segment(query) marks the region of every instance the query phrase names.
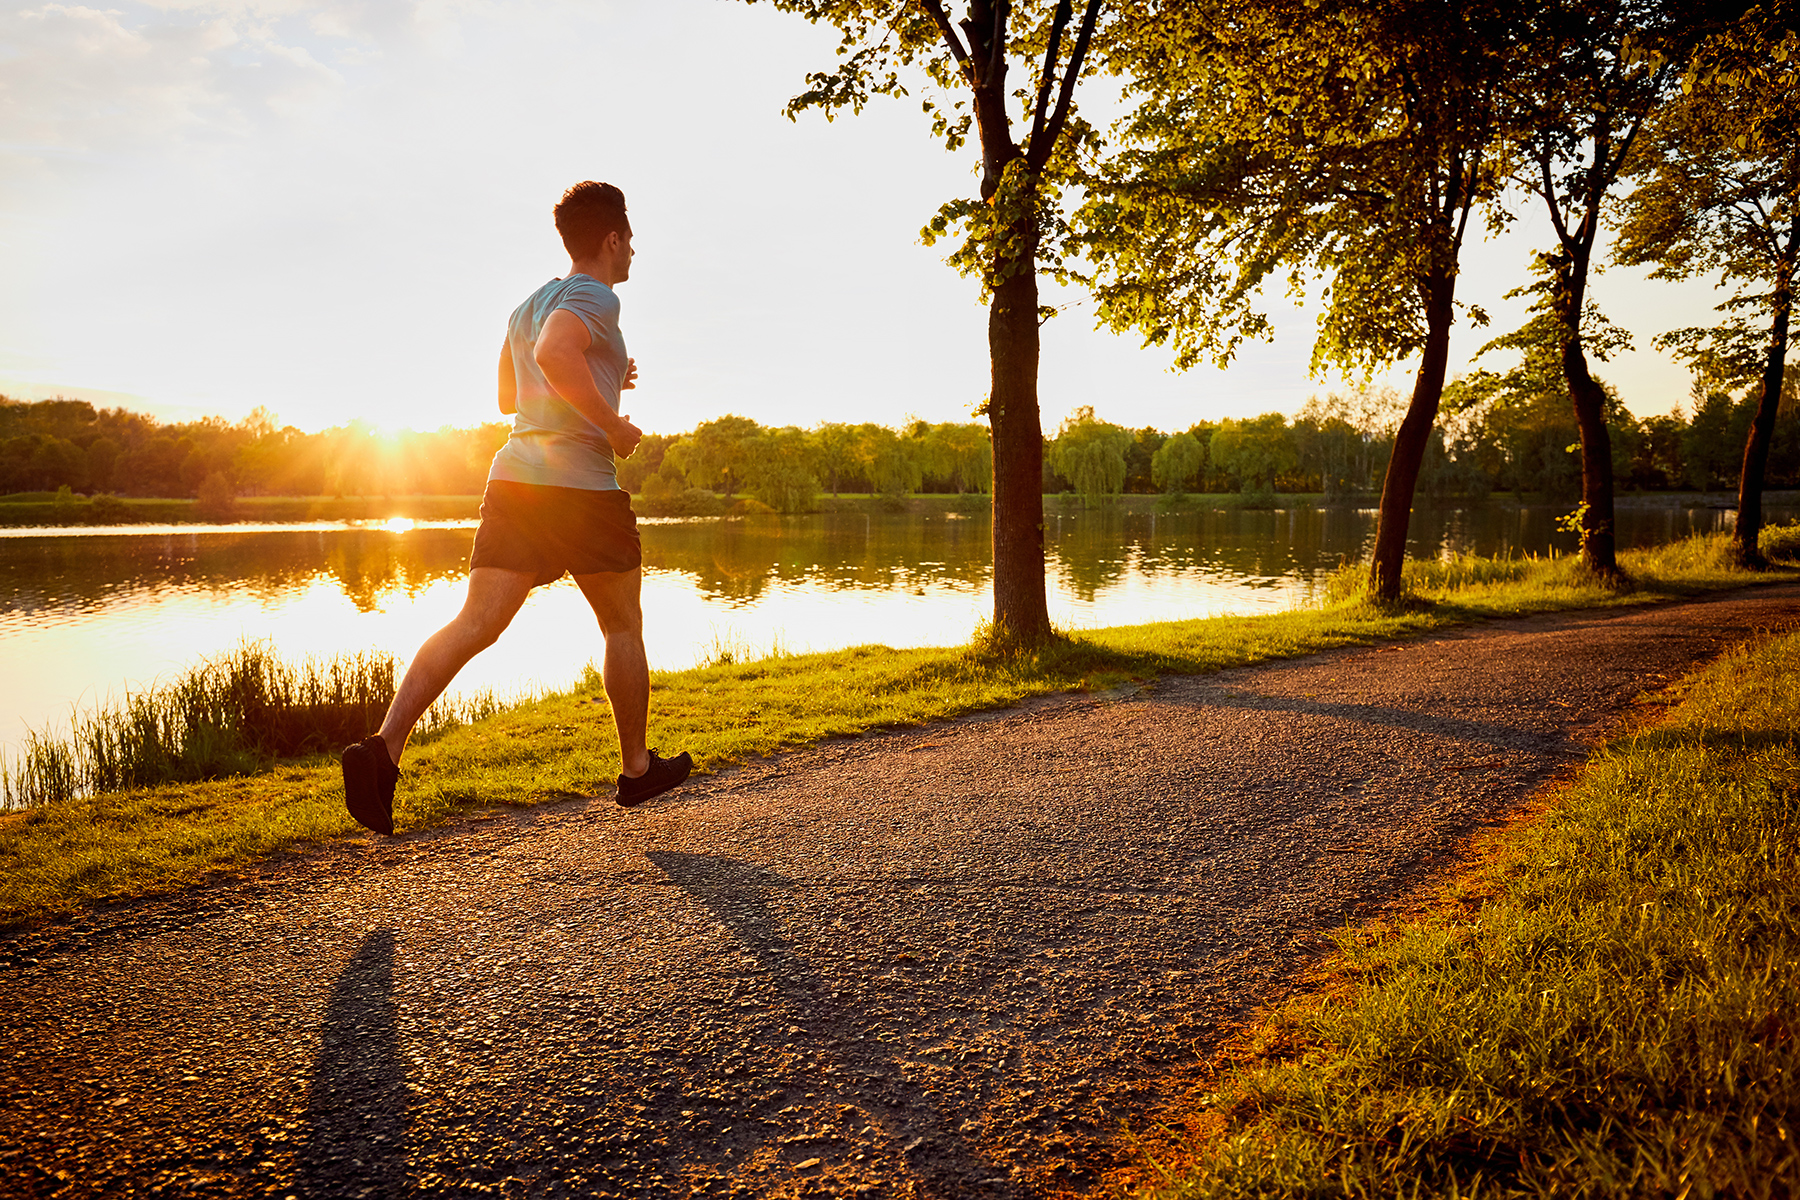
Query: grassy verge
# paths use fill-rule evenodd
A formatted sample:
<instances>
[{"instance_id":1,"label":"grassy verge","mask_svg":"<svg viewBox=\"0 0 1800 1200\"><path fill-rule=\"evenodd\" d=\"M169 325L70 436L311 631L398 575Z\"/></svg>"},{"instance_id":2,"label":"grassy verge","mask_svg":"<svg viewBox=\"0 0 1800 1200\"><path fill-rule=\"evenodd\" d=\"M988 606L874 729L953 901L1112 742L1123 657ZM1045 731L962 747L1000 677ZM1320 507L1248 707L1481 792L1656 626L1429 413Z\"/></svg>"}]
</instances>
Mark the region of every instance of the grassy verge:
<instances>
[{"instance_id":1,"label":"grassy verge","mask_svg":"<svg viewBox=\"0 0 1800 1200\"><path fill-rule=\"evenodd\" d=\"M1342 572L1318 607L1259 617L1226 617L1085 631L1032 656L993 654L969 647L893 650L876 645L656 674L650 743L691 750L703 772L832 736L943 719L1055 692L1106 688L1167 673L1196 673L1417 633L1488 617L1561 609L1640 603L1760 581L1800 578L1794 570L1756 575L1729 567L1723 539L1704 538L1624 557L1636 588L1619 593L1598 585L1571 559L1462 560L1408 565L1412 604L1387 610L1367 605L1354 593L1360 570ZM102 899L172 887L303 844L359 835L343 811L337 766L322 754L257 775L110 792L0 817L0 920L15 920ZM527 805L606 791L618 768L605 698L592 674L578 687L503 711L474 724L416 738L406 757L396 827L413 831L496 805Z\"/></svg>"},{"instance_id":2,"label":"grassy verge","mask_svg":"<svg viewBox=\"0 0 1800 1200\"><path fill-rule=\"evenodd\" d=\"M1792 1196L1800 1174L1800 685L1800 634L1737 650L1689 679L1666 721L1619 739L1596 754L1542 816L1499 833L1468 872L1442 888L1421 916L1346 933L1306 993L1271 1012L1222 1058L1237 1062L1183 1122L1184 1132L1142 1157L1136 1197L1410 1196Z\"/></svg>"}]
</instances>

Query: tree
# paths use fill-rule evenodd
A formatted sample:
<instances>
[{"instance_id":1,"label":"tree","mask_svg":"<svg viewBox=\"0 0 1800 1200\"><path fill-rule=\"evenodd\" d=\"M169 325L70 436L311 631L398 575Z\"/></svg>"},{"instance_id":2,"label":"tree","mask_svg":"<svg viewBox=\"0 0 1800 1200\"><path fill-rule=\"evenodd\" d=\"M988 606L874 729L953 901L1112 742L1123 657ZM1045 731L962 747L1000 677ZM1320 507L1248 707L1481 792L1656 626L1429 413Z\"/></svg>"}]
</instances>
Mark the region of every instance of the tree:
<instances>
[{"instance_id":1,"label":"tree","mask_svg":"<svg viewBox=\"0 0 1800 1200\"><path fill-rule=\"evenodd\" d=\"M1717 272L1721 289L1732 292L1717 309L1732 316L1717 327L1674 330L1658 339L1658 344L1689 360L1702 387L1761 387L1742 453L1734 547L1744 565L1761 565L1762 495L1782 388L1800 236L1800 143L1795 139L1794 114L1800 110L1800 34L1789 28L1773 36L1748 24L1719 33L1699 48L1682 92L1657 112L1648 130L1646 151L1634 172L1639 184L1628 196L1615 258L1625 264L1655 263L1654 278L1680 279Z\"/></svg>"},{"instance_id":2,"label":"tree","mask_svg":"<svg viewBox=\"0 0 1800 1200\"><path fill-rule=\"evenodd\" d=\"M1569 441L1580 438L1580 426L1568 426L1571 390L1568 380L1566 318L1556 305L1563 280L1539 260L1539 271L1547 277L1506 294L1508 299L1535 294L1527 322L1516 331L1490 340L1475 354L1477 359L1495 350L1513 350L1521 354L1519 364L1504 373L1478 370L1460 384L1459 400L1493 440L1504 446L1516 496L1528 483L1550 496L1563 496ZM1602 361L1631 348L1630 336L1589 303L1584 311L1578 335L1585 352ZM1611 427L1630 418L1606 386L1589 373L1587 377L1600 394L1602 431L1609 453L1605 476L1610 482L1613 472Z\"/></svg>"},{"instance_id":3,"label":"tree","mask_svg":"<svg viewBox=\"0 0 1800 1200\"><path fill-rule=\"evenodd\" d=\"M690 434L668 447L664 457L693 484L702 487L717 487L728 499L744 484L752 457L750 447L762 436L763 428L750 418L729 414L714 420L702 423Z\"/></svg>"},{"instance_id":4,"label":"tree","mask_svg":"<svg viewBox=\"0 0 1800 1200\"><path fill-rule=\"evenodd\" d=\"M827 482L833 497L838 496L841 475L857 467L858 461L856 453L859 435L855 427L845 423L826 422L816 426L811 435L813 460Z\"/></svg>"},{"instance_id":5,"label":"tree","mask_svg":"<svg viewBox=\"0 0 1800 1200\"><path fill-rule=\"evenodd\" d=\"M1455 4L1445 0L1369 0L1337 6L1298 0L1217 0L1157 9L1115 31L1112 57L1143 101L1122 127L1128 146L1090 180L1091 200L1080 216L1098 272L1099 316L1115 329L1136 328L1151 343L1173 343L1178 368L1208 358L1225 367L1242 338L1267 335L1269 323L1257 306L1257 290L1279 273L1298 291L1310 276L1328 283L1312 364L1367 370L1420 353L1420 366L1384 479L1370 581L1378 597L1397 596L1413 497L1444 383L1460 250L1472 212L1494 197L1500 175L1495 118L1498 89L1518 48L1516 12L1508 2Z\"/></svg>"},{"instance_id":6,"label":"tree","mask_svg":"<svg viewBox=\"0 0 1800 1200\"><path fill-rule=\"evenodd\" d=\"M1053 467L1070 482L1086 504L1096 505L1121 494L1126 474L1126 455L1134 436L1121 426L1097 420L1091 405L1076 409L1063 423L1051 449Z\"/></svg>"},{"instance_id":7,"label":"tree","mask_svg":"<svg viewBox=\"0 0 1800 1200\"><path fill-rule=\"evenodd\" d=\"M1267 500L1272 498L1277 478L1298 465L1299 458L1285 418L1281 413L1268 413L1256 418L1243 420L1224 419L1212 435L1209 451L1209 459L1216 467L1237 477L1242 493Z\"/></svg>"},{"instance_id":8,"label":"tree","mask_svg":"<svg viewBox=\"0 0 1800 1200\"><path fill-rule=\"evenodd\" d=\"M947 423L931 424L921 421L915 423L912 431L919 445L919 453L924 473L949 483L959 495L972 491L986 493L991 486L992 462L988 431L976 423Z\"/></svg>"},{"instance_id":9,"label":"tree","mask_svg":"<svg viewBox=\"0 0 1800 1200\"><path fill-rule=\"evenodd\" d=\"M860 437L858 453L873 488L882 495L897 498L917 490L922 482L923 470L918 439L902 436L892 429L871 423L866 423L858 427Z\"/></svg>"},{"instance_id":10,"label":"tree","mask_svg":"<svg viewBox=\"0 0 1800 1200\"><path fill-rule=\"evenodd\" d=\"M1582 476L1581 549L1586 564L1602 576L1617 577L1612 454L1605 413L1605 393L1588 368L1582 330L1592 258L1609 194L1631 159L1644 123L1666 97L1692 36L1691 21L1674 0L1550 0L1535 7L1530 37L1535 51L1513 94L1512 118L1521 133L1520 182L1544 202L1558 244L1538 257L1538 270L1547 277L1546 304L1559 329L1561 362L1580 436Z\"/></svg>"},{"instance_id":11,"label":"tree","mask_svg":"<svg viewBox=\"0 0 1800 1200\"><path fill-rule=\"evenodd\" d=\"M202 517L215 521L229 521L235 514L235 493L228 478L220 471L212 471L198 484L196 510Z\"/></svg>"},{"instance_id":12,"label":"tree","mask_svg":"<svg viewBox=\"0 0 1800 1200\"><path fill-rule=\"evenodd\" d=\"M1196 477L1203 472L1207 462L1207 450L1191 433L1181 432L1167 438L1153 455L1151 468L1153 484L1166 494L1177 495L1183 494Z\"/></svg>"},{"instance_id":13,"label":"tree","mask_svg":"<svg viewBox=\"0 0 1800 1200\"><path fill-rule=\"evenodd\" d=\"M867 0L770 0L774 7L841 30L838 69L809 75L809 88L787 104L790 118L808 109L857 112L875 95L905 95L902 72L921 76L931 92L923 107L949 151L964 147L972 127L980 146L980 197L946 203L923 232L928 243L959 230L964 240L949 258L954 267L979 279L989 303L991 390L982 410L991 424L993 468L994 623L1015 638L1035 643L1051 636L1044 585L1041 423L1037 392L1040 310L1037 278L1041 267L1058 268L1064 252L1060 192L1072 173L1073 145L1088 132L1073 110L1076 82L1091 69L1088 57L1101 7L1100 0L1086 0L1077 28L1071 0L969 0L964 18L954 23L941 0L908 0L898 5ZM1030 88L1010 93L1006 80L1015 57L1030 66ZM1007 103L1016 96L1024 104L1018 116L1027 132L1020 141Z\"/></svg>"},{"instance_id":14,"label":"tree","mask_svg":"<svg viewBox=\"0 0 1800 1200\"><path fill-rule=\"evenodd\" d=\"M744 467L744 478L755 499L782 513L800 513L810 511L819 490L819 481L808 465L811 447L807 433L795 426L762 430L755 438L746 440L744 444L748 460Z\"/></svg>"}]
</instances>

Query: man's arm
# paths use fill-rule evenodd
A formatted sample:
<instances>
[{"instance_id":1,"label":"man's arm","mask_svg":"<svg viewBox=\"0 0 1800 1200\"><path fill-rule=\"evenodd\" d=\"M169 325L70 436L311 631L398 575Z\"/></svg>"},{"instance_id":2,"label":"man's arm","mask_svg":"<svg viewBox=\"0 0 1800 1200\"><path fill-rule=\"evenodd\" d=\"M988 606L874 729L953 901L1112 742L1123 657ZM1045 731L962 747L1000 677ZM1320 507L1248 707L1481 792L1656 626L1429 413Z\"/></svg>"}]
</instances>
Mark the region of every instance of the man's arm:
<instances>
[{"instance_id":1,"label":"man's arm","mask_svg":"<svg viewBox=\"0 0 1800 1200\"><path fill-rule=\"evenodd\" d=\"M503 342L498 368L498 403L500 414L509 415L517 412L517 380L509 343Z\"/></svg>"},{"instance_id":2,"label":"man's arm","mask_svg":"<svg viewBox=\"0 0 1800 1200\"><path fill-rule=\"evenodd\" d=\"M614 412L594 385L585 357L592 338L588 328L580 318L566 309L556 309L551 313L541 329L533 355L546 380L558 395L603 431L618 457L629 457L641 440L642 432L624 415Z\"/></svg>"}]
</instances>

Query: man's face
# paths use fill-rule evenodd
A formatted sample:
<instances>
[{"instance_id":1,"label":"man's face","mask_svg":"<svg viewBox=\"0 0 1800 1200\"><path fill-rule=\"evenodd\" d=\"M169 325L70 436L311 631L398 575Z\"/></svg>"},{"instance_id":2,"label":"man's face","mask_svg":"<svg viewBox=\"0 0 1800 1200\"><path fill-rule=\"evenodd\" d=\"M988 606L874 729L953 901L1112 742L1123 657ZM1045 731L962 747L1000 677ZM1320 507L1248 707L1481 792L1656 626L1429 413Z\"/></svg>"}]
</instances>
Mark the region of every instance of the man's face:
<instances>
[{"instance_id":1,"label":"man's face","mask_svg":"<svg viewBox=\"0 0 1800 1200\"><path fill-rule=\"evenodd\" d=\"M628 231L622 235L610 235L606 241L606 249L610 260L609 264L613 269L620 282L629 278L630 266L634 252L631 233Z\"/></svg>"}]
</instances>

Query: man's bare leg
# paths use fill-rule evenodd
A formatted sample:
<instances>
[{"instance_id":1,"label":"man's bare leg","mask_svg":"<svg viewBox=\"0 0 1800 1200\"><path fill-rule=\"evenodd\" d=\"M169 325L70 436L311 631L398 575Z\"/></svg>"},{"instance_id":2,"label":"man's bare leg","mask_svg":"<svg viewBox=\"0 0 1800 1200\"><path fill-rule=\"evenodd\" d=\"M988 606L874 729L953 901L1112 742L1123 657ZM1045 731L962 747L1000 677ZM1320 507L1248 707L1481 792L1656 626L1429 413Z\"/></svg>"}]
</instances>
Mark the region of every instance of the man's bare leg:
<instances>
[{"instance_id":1,"label":"man's bare leg","mask_svg":"<svg viewBox=\"0 0 1800 1200\"><path fill-rule=\"evenodd\" d=\"M649 691L647 660L642 635L641 568L626 572L585 574L574 577L596 615L605 639L602 679L613 714L621 748L622 774L632 779L643 775L649 767L646 733Z\"/></svg>"},{"instance_id":2,"label":"man's bare leg","mask_svg":"<svg viewBox=\"0 0 1800 1200\"><path fill-rule=\"evenodd\" d=\"M379 732L392 761L397 763L415 724L470 659L494 642L508 626L530 592L534 575L489 566L471 570L464 606L455 618L425 642L409 665Z\"/></svg>"}]
</instances>

